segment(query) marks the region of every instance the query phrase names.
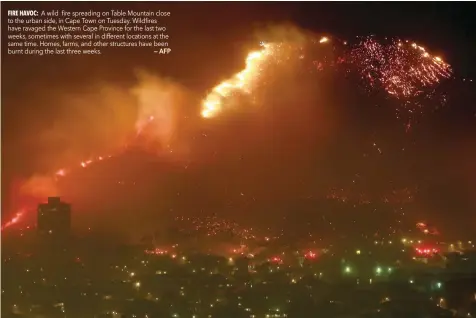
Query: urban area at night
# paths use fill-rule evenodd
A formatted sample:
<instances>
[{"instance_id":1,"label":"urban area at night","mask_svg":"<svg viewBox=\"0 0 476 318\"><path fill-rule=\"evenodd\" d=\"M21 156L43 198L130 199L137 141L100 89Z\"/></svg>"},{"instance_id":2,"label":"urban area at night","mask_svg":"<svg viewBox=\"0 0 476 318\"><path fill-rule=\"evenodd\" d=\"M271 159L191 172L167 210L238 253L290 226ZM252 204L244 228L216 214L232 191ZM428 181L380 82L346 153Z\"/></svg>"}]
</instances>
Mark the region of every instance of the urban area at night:
<instances>
[{"instance_id":1,"label":"urban area at night","mask_svg":"<svg viewBox=\"0 0 476 318\"><path fill-rule=\"evenodd\" d=\"M147 17L146 12L166 12L171 54L155 55L150 48L109 47L96 56L35 56L6 54L2 46L2 120L1 317L52 318L392 318L476 317L476 69L473 64L476 46L473 3L382 3L198 2L194 3L142 2L2 2L2 14L9 9L68 10L86 16L110 10L132 10ZM2 18L2 44L10 41Z\"/></svg>"}]
</instances>

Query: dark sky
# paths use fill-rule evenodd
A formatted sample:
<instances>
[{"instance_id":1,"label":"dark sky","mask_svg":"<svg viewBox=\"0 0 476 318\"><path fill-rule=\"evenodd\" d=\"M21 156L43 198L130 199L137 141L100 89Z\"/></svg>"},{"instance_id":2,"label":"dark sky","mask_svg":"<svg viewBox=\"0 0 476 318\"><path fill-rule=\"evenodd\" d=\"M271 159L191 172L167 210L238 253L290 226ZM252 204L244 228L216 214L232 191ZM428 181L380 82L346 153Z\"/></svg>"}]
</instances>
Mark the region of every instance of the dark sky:
<instances>
[{"instance_id":1,"label":"dark sky","mask_svg":"<svg viewBox=\"0 0 476 318\"><path fill-rule=\"evenodd\" d=\"M264 129L259 117L241 122L237 118L224 122L229 126L218 132L211 127L216 144L193 146L202 152L219 153L213 167L214 173L207 172L210 167L197 168L186 182L219 179L217 171L240 171L229 175L235 193L254 187L264 196L264 189L280 182L273 180L279 171L283 189L291 186L299 196L301 190L352 179L357 170L368 178L367 190L372 191L393 180L407 186L422 185L429 192L423 195L443 201L429 204L433 199L424 198L425 212L439 208L434 217L444 219L457 201L462 218L476 206L476 200L469 200L476 192L474 180L475 138L475 106L470 87L460 85L461 79L474 77L476 70L473 61L476 51L476 23L472 14L476 8L475 3L426 2L410 3L356 2L284 3L120 3L11 2L2 4L2 38L4 34L6 10L10 8L88 10L131 9L172 11L167 23L173 55L158 57L145 50L123 50L107 51L101 56L60 57L56 56L28 57L8 56L2 47L2 197L8 196L12 182L18 178L27 178L35 173L47 171L66 148L78 148L80 154L97 151L99 146L88 149L88 142L94 145L94 137L83 139L80 144L57 143L47 143L40 136L61 121L69 103L56 100L59 95L87 96L94 100L95 92L89 88L99 83L127 88L135 82L135 70L141 69L173 79L200 96L217 83L240 69L254 32L271 24L289 23L312 32L335 35L343 39L361 35L395 36L417 40L453 66L456 79L448 88L452 107L425 117L410 136L400 132L401 123L389 118L389 113L349 106L345 116L354 118L345 122L345 129L332 130L334 141L327 140L328 159L316 155L321 144L318 136L324 134L313 121L318 112L310 106L302 107L300 113L290 117L288 113L273 112L272 123L269 115ZM361 163L352 156L370 151L366 145L377 140L386 150L406 145L413 153L401 161L395 154L380 162ZM355 92L343 93L333 85L324 95L340 105L335 112L340 114L351 103L365 103L364 99L354 99ZM253 164L245 165L232 160L248 156ZM326 180L301 186L296 183L306 183L313 178ZM217 182L210 189L222 188L223 182ZM268 146L258 146L259 135ZM457 193L441 199L442 194ZM169 182L181 183L178 177ZM71 136L77 133L71 125ZM281 192L268 192L269 197ZM210 196L210 202L217 199Z\"/></svg>"}]
</instances>

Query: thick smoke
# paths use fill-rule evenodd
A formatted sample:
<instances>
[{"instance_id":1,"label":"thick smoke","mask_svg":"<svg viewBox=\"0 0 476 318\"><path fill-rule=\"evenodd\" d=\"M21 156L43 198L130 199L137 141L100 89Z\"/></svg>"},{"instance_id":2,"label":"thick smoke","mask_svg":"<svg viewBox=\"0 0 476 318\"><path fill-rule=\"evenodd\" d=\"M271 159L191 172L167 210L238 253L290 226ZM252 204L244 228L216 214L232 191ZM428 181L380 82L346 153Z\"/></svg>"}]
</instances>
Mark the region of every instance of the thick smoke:
<instances>
[{"instance_id":1,"label":"thick smoke","mask_svg":"<svg viewBox=\"0 0 476 318\"><path fill-rule=\"evenodd\" d=\"M135 124L136 136L140 136L148 151L159 153L168 153L169 157L173 155L174 159L179 160L178 156L186 156L188 147L185 138L185 134L190 125L190 121L188 121L187 110L191 109L192 97L192 93L178 83L167 78L156 76L146 72L141 71L137 73L138 82L131 91L132 95L136 99L138 112Z\"/></svg>"},{"instance_id":2,"label":"thick smoke","mask_svg":"<svg viewBox=\"0 0 476 318\"><path fill-rule=\"evenodd\" d=\"M179 144L179 135L176 130L179 118L180 106L184 104L187 94L184 88L170 80L144 72L138 72L137 80L131 87L97 82L64 92L55 92L51 90L46 92L48 103L52 111L49 125L39 132L35 143L41 150L34 160L44 173L36 173L25 180L20 188L20 196L42 199L54 195L61 195L55 172L60 171L67 172L81 168L80 163L89 160L121 152L126 146L143 141L138 136L153 140L152 145L163 150Z\"/></svg>"},{"instance_id":3,"label":"thick smoke","mask_svg":"<svg viewBox=\"0 0 476 318\"><path fill-rule=\"evenodd\" d=\"M136 123L137 132L139 133L148 128L148 132L153 138L161 141L161 143L168 144L174 136L177 117L177 107L180 103L180 99L182 98L184 89L178 85L168 80L150 75L146 73L142 72L138 74L139 80L139 84L132 89L132 94L136 97L138 104L138 117Z\"/></svg>"},{"instance_id":4,"label":"thick smoke","mask_svg":"<svg viewBox=\"0 0 476 318\"><path fill-rule=\"evenodd\" d=\"M35 174L35 175L26 180L21 186L20 189L21 195L29 196L35 198L45 198L49 196L56 196L60 195L60 191L55 179L55 178L48 175Z\"/></svg>"},{"instance_id":5,"label":"thick smoke","mask_svg":"<svg viewBox=\"0 0 476 318\"><path fill-rule=\"evenodd\" d=\"M265 27L256 31L255 36L258 41L275 42L282 42L286 43L301 44L303 45L316 36L310 32L291 24L270 24Z\"/></svg>"}]
</instances>

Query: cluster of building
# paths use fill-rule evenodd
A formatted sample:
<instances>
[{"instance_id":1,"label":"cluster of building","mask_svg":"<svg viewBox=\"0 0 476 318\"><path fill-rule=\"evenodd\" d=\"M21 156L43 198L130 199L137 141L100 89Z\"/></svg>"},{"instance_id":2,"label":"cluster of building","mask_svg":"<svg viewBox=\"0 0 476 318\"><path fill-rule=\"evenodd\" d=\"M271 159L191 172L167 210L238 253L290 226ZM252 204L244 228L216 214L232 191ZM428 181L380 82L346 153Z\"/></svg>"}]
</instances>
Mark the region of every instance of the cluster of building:
<instances>
[{"instance_id":1,"label":"cluster of building","mask_svg":"<svg viewBox=\"0 0 476 318\"><path fill-rule=\"evenodd\" d=\"M124 317L226 318L291 317L302 318L320 316L332 318L369 317L471 317L476 316L476 256L473 252L461 249L450 253L441 253L441 247L427 246L405 239L394 241L371 241L368 245L342 248L332 247L317 249L297 249L293 246L277 247L272 243L252 253L244 246L231 250L228 255L206 251L194 251L175 244L161 249L149 242L134 246L113 246L71 239L71 206L56 198L49 198L48 203L39 205L37 224L38 240L43 243L28 252L2 253L2 277L2 317Z\"/></svg>"}]
</instances>

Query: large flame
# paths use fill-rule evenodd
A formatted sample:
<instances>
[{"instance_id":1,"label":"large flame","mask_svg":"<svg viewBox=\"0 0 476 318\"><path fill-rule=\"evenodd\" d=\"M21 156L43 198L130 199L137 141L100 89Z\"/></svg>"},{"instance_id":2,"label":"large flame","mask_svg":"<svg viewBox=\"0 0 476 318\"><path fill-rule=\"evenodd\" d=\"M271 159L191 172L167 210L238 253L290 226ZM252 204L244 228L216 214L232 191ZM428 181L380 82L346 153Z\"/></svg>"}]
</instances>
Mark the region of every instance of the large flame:
<instances>
[{"instance_id":1,"label":"large flame","mask_svg":"<svg viewBox=\"0 0 476 318\"><path fill-rule=\"evenodd\" d=\"M260 50L249 53L246 60L245 68L231 78L215 86L202 102L202 117L207 118L213 117L223 109L224 105L224 100L231 95L238 92L245 93L249 93L259 75L264 65L267 61L269 57L273 55L273 44L261 43L262 49Z\"/></svg>"}]
</instances>

